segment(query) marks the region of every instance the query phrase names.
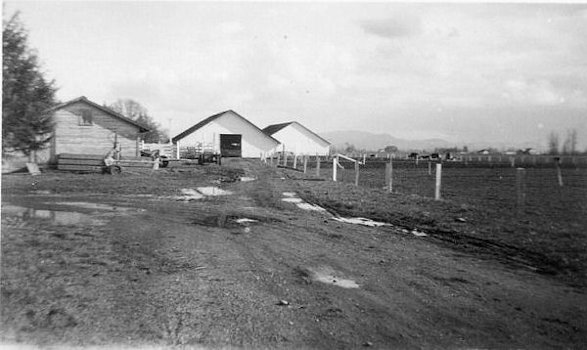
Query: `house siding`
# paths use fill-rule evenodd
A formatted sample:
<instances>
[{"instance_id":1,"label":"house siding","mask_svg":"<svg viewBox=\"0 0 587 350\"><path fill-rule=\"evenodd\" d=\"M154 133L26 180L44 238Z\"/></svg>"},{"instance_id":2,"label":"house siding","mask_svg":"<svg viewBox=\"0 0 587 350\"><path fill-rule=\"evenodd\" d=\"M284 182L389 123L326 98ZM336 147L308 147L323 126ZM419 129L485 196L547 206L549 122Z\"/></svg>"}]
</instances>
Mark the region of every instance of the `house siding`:
<instances>
[{"instance_id":1,"label":"house siding","mask_svg":"<svg viewBox=\"0 0 587 350\"><path fill-rule=\"evenodd\" d=\"M220 134L237 134L242 135L241 147L242 151L242 157L247 158L257 158L262 154L268 154L274 152L278 144L260 131L233 113L228 112L196 130L179 141L181 147L188 147L201 143L205 145L212 145L215 152L220 152Z\"/></svg>"},{"instance_id":2,"label":"house siding","mask_svg":"<svg viewBox=\"0 0 587 350\"><path fill-rule=\"evenodd\" d=\"M138 155L138 141L139 131L138 127L110 115L83 102L78 102L55 111L54 114L54 121L56 125L51 152L51 156L54 157L62 153L101 154L105 154L113 147L115 138L120 146L121 156L134 156ZM83 110L91 110L92 116L92 125L80 125Z\"/></svg>"},{"instance_id":3,"label":"house siding","mask_svg":"<svg viewBox=\"0 0 587 350\"><path fill-rule=\"evenodd\" d=\"M321 140L303 127L295 123L292 123L272 135L275 138L282 143L282 146L286 152L291 152L295 154L306 155L328 155L330 150L330 145Z\"/></svg>"}]
</instances>

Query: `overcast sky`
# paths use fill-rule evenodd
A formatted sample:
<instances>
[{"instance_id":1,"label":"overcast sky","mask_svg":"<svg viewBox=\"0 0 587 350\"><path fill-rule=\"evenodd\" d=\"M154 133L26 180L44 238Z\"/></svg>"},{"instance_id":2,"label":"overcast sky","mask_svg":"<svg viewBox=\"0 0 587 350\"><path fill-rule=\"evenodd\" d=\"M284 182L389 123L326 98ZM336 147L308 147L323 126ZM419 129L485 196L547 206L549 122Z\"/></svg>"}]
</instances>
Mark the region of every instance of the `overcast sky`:
<instances>
[{"instance_id":1,"label":"overcast sky","mask_svg":"<svg viewBox=\"0 0 587 350\"><path fill-rule=\"evenodd\" d=\"M120 98L132 98L144 105L155 119L175 135L206 117L231 108L262 128L270 124L295 120L318 132L341 130L357 130L388 134L403 138L441 138L459 145L470 143L503 145L527 143L536 147L545 147L548 133L555 130L563 138L568 129L577 129L581 150L587 146L587 6L583 4L485 4L304 2L300 3L280 2L36 2L5 2L5 17L17 10L30 33L29 44L37 50L47 76L57 81L59 100L66 101L83 95L98 103L111 103Z\"/></svg>"}]
</instances>

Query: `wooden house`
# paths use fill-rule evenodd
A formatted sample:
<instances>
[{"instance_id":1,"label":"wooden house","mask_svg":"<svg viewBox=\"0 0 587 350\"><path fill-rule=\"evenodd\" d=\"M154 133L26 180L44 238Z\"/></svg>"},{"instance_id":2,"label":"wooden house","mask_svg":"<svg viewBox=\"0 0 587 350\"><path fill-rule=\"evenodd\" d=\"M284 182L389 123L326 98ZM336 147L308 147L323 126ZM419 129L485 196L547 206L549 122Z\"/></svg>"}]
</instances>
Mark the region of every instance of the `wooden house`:
<instances>
[{"instance_id":1,"label":"wooden house","mask_svg":"<svg viewBox=\"0 0 587 350\"><path fill-rule=\"evenodd\" d=\"M276 151L279 145L279 141L268 135L252 123L234 111L229 110L211 116L203 120L172 138L172 142L177 145L177 151L190 147L202 147L212 152L221 154L222 157L232 157L255 158L265 156Z\"/></svg>"},{"instance_id":2,"label":"wooden house","mask_svg":"<svg viewBox=\"0 0 587 350\"><path fill-rule=\"evenodd\" d=\"M331 143L321 137L298 122L293 121L284 123L271 125L268 126L262 131L278 140L282 145L280 150L283 151L301 155L318 155L325 156L329 155Z\"/></svg>"},{"instance_id":3,"label":"wooden house","mask_svg":"<svg viewBox=\"0 0 587 350\"><path fill-rule=\"evenodd\" d=\"M93 102L83 96L56 106L51 109L55 125L54 134L48 151L50 163L54 163L59 154L65 153L104 155L116 145L122 157L133 157L140 156L140 137L142 133L149 131L146 127L108 108Z\"/></svg>"}]
</instances>

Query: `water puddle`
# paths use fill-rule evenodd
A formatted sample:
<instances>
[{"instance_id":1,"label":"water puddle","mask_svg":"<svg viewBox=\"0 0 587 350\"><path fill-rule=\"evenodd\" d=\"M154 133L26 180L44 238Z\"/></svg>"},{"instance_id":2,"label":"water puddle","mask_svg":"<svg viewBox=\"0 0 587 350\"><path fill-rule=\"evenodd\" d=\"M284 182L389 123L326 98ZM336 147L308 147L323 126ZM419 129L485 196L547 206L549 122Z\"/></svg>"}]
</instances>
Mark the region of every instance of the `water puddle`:
<instances>
[{"instance_id":1,"label":"water puddle","mask_svg":"<svg viewBox=\"0 0 587 350\"><path fill-rule=\"evenodd\" d=\"M392 226L392 225L387 223L374 221L370 219L359 217L351 218L337 217L333 217L334 220L345 223L355 224L367 226L371 227Z\"/></svg>"},{"instance_id":2,"label":"water puddle","mask_svg":"<svg viewBox=\"0 0 587 350\"><path fill-rule=\"evenodd\" d=\"M319 282L336 286L343 288L354 289L359 288L359 286L354 280L342 278L332 269L327 267L323 267L321 268L309 268L304 270L303 273L304 277L312 280L313 281Z\"/></svg>"},{"instance_id":3,"label":"water puddle","mask_svg":"<svg viewBox=\"0 0 587 350\"><path fill-rule=\"evenodd\" d=\"M258 222L258 220L246 218L238 218L240 219L236 219L235 222L241 224L245 224Z\"/></svg>"},{"instance_id":4,"label":"water puddle","mask_svg":"<svg viewBox=\"0 0 587 350\"><path fill-rule=\"evenodd\" d=\"M326 211L325 209L317 205L312 204L304 202L300 203L298 203L296 204L298 208L305 210L314 211Z\"/></svg>"},{"instance_id":5,"label":"water puddle","mask_svg":"<svg viewBox=\"0 0 587 350\"><path fill-rule=\"evenodd\" d=\"M182 196L178 196L177 198L183 200L196 200L204 198L204 195L203 195L199 192L193 189L181 189Z\"/></svg>"},{"instance_id":6,"label":"water puddle","mask_svg":"<svg viewBox=\"0 0 587 350\"><path fill-rule=\"evenodd\" d=\"M108 211L127 211L132 210L131 208L121 207L110 205L98 203L82 202L55 202L56 205L74 206L74 207L93 210Z\"/></svg>"},{"instance_id":7,"label":"water puddle","mask_svg":"<svg viewBox=\"0 0 587 350\"><path fill-rule=\"evenodd\" d=\"M412 230L411 233L416 236L419 237L424 237L429 236L425 233L420 231L414 230Z\"/></svg>"},{"instance_id":8,"label":"water puddle","mask_svg":"<svg viewBox=\"0 0 587 350\"><path fill-rule=\"evenodd\" d=\"M87 214L77 212L37 209L11 205L2 205L2 211L3 215L20 218L24 221L31 221L38 220L52 222L50 223L61 225L83 225L102 226L107 224L106 220L99 219Z\"/></svg>"},{"instance_id":9,"label":"water puddle","mask_svg":"<svg viewBox=\"0 0 587 350\"><path fill-rule=\"evenodd\" d=\"M253 177L240 177L240 181L243 182L255 181L257 179Z\"/></svg>"},{"instance_id":10,"label":"water puddle","mask_svg":"<svg viewBox=\"0 0 587 350\"><path fill-rule=\"evenodd\" d=\"M231 191L223 190L215 186L208 186L206 187L197 187L197 191L206 196L214 196L229 195L233 193Z\"/></svg>"},{"instance_id":11,"label":"water puddle","mask_svg":"<svg viewBox=\"0 0 587 350\"><path fill-rule=\"evenodd\" d=\"M282 198L282 201L286 202L295 203L302 203L302 199L300 198L296 198L288 197L286 198Z\"/></svg>"},{"instance_id":12,"label":"water puddle","mask_svg":"<svg viewBox=\"0 0 587 350\"><path fill-rule=\"evenodd\" d=\"M241 227L247 228L252 225L262 224L260 223L278 222L279 220L270 218L262 217L258 216L254 218L243 217L239 215L227 214L200 214L192 219L192 223L194 224L212 227L230 228L234 228Z\"/></svg>"},{"instance_id":13,"label":"water puddle","mask_svg":"<svg viewBox=\"0 0 587 350\"><path fill-rule=\"evenodd\" d=\"M296 193L294 192L284 192L281 194L285 197L281 199L283 200L282 201L296 204L297 207L304 210L313 211L326 211L325 209L317 205L311 204L304 201L300 198L298 198Z\"/></svg>"}]
</instances>

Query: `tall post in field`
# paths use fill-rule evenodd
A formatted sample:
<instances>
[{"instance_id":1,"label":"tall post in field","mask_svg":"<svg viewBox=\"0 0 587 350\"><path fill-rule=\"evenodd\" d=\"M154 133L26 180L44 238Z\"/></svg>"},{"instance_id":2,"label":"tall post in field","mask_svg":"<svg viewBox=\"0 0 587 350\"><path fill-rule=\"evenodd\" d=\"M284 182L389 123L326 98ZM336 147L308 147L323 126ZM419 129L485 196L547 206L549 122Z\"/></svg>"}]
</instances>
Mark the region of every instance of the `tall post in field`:
<instances>
[{"instance_id":1,"label":"tall post in field","mask_svg":"<svg viewBox=\"0 0 587 350\"><path fill-rule=\"evenodd\" d=\"M386 163L385 176L385 183L388 190L391 194L393 191L393 167L392 158L390 158L390 162Z\"/></svg>"},{"instance_id":2,"label":"tall post in field","mask_svg":"<svg viewBox=\"0 0 587 350\"><path fill-rule=\"evenodd\" d=\"M435 200L440 200L441 198L441 193L440 195L441 187L441 179L442 165L439 163L437 163L436 166L436 174L435 193Z\"/></svg>"},{"instance_id":3,"label":"tall post in field","mask_svg":"<svg viewBox=\"0 0 587 350\"><path fill-rule=\"evenodd\" d=\"M515 157L512 157L510 158L511 162L511 167L515 167Z\"/></svg>"},{"instance_id":4,"label":"tall post in field","mask_svg":"<svg viewBox=\"0 0 587 350\"><path fill-rule=\"evenodd\" d=\"M284 152L283 155L283 166L286 167L287 165L288 157L287 153Z\"/></svg>"},{"instance_id":5,"label":"tall post in field","mask_svg":"<svg viewBox=\"0 0 587 350\"><path fill-rule=\"evenodd\" d=\"M308 157L309 156L305 155L303 157L303 171L305 175L307 172L307 163Z\"/></svg>"},{"instance_id":6,"label":"tall post in field","mask_svg":"<svg viewBox=\"0 0 587 350\"><path fill-rule=\"evenodd\" d=\"M293 167L293 168L297 168L297 154L294 154Z\"/></svg>"},{"instance_id":7,"label":"tall post in field","mask_svg":"<svg viewBox=\"0 0 587 350\"><path fill-rule=\"evenodd\" d=\"M518 214L522 214L525 209L526 186L525 181L525 168L516 168L516 190L517 204L516 206Z\"/></svg>"},{"instance_id":8,"label":"tall post in field","mask_svg":"<svg viewBox=\"0 0 587 350\"><path fill-rule=\"evenodd\" d=\"M337 169L338 157L334 157L333 160L333 181L337 182Z\"/></svg>"},{"instance_id":9,"label":"tall post in field","mask_svg":"<svg viewBox=\"0 0 587 350\"><path fill-rule=\"evenodd\" d=\"M316 158L316 176L320 176L320 157L317 153Z\"/></svg>"},{"instance_id":10,"label":"tall post in field","mask_svg":"<svg viewBox=\"0 0 587 350\"><path fill-rule=\"evenodd\" d=\"M555 157L554 159L557 172L557 177L559 186L562 187L563 185L563 181L561 169L560 165L560 161L561 161L560 157Z\"/></svg>"},{"instance_id":11,"label":"tall post in field","mask_svg":"<svg viewBox=\"0 0 587 350\"><path fill-rule=\"evenodd\" d=\"M431 170L431 162L429 159L428 164L428 175L432 175Z\"/></svg>"},{"instance_id":12,"label":"tall post in field","mask_svg":"<svg viewBox=\"0 0 587 350\"><path fill-rule=\"evenodd\" d=\"M355 161L355 186L359 186L359 160Z\"/></svg>"}]
</instances>

